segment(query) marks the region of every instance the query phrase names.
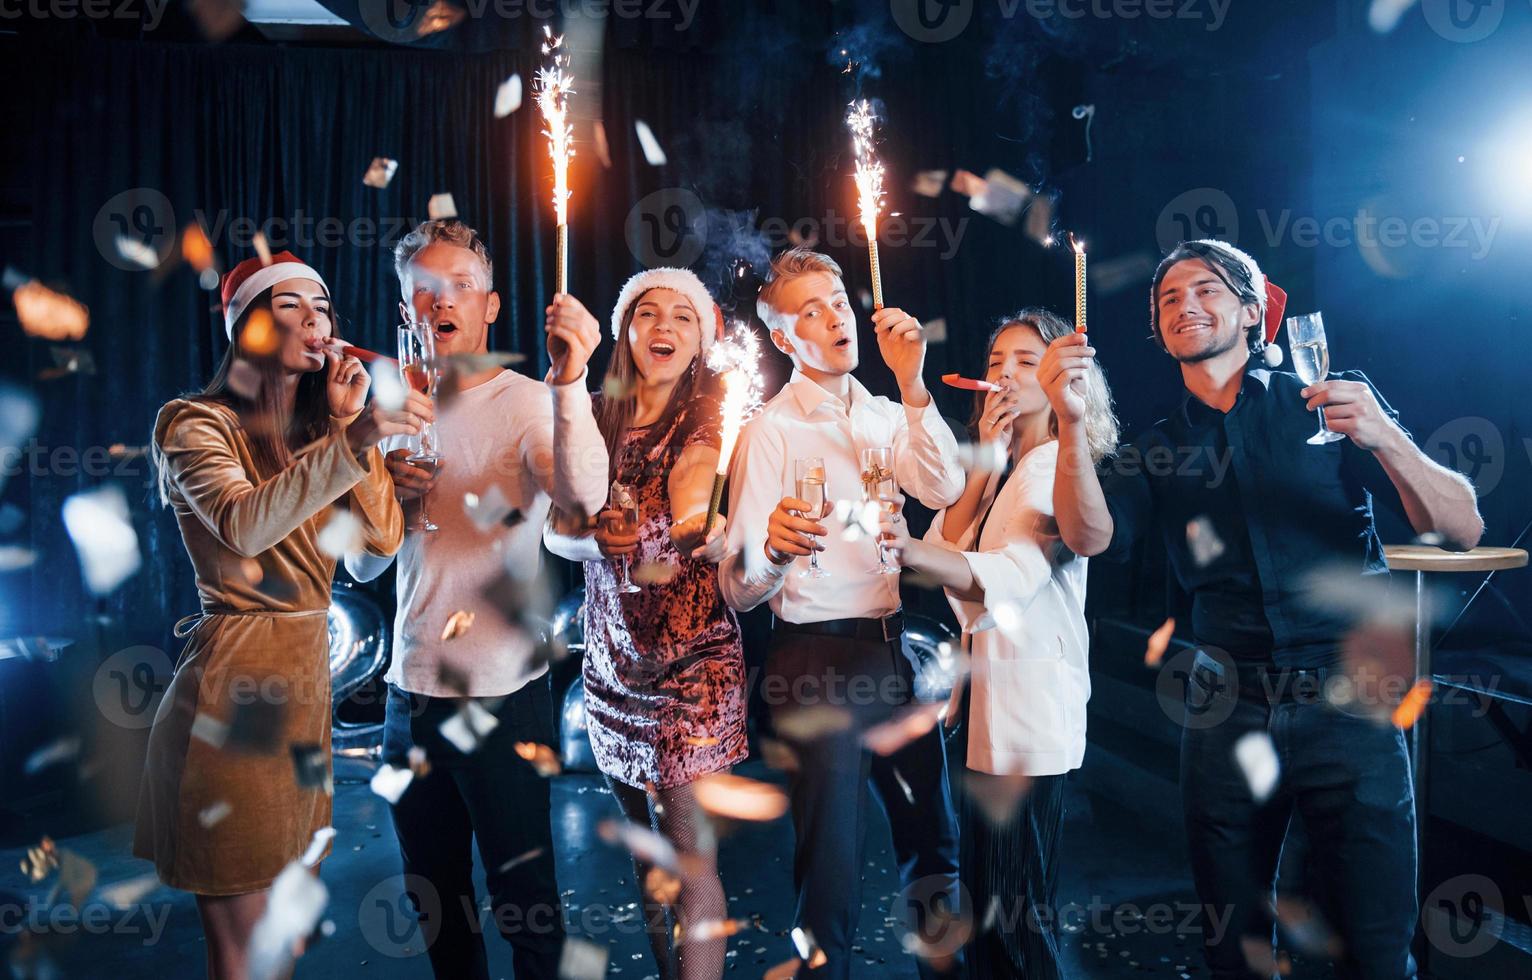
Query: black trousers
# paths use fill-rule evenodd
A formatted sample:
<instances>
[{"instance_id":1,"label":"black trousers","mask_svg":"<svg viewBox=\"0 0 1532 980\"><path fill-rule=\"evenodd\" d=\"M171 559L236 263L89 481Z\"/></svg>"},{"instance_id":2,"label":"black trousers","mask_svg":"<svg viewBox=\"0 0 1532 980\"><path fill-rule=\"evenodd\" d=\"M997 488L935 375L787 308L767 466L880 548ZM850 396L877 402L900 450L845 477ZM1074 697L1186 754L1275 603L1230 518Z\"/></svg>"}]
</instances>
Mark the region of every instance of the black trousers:
<instances>
[{"instance_id":1,"label":"black trousers","mask_svg":"<svg viewBox=\"0 0 1532 980\"><path fill-rule=\"evenodd\" d=\"M1057 897L1058 855L1066 775L1033 777L1024 796L1007 822L995 825L969 795L962 797L962 881L971 898L976 935L968 952L968 976L977 980L1024 978L1028 980L1056 980L1061 976Z\"/></svg>"},{"instance_id":2,"label":"black trousers","mask_svg":"<svg viewBox=\"0 0 1532 980\"><path fill-rule=\"evenodd\" d=\"M904 906L890 911L940 943L925 927L933 911L956 910L958 889L958 836L941 735L934 729L886 757L869 752L861 742L866 730L899 714L912 700L913 670L896 643L794 633L775 629L763 677L763 694L778 729L798 756L798 769L790 778L791 813L795 832L794 879L797 892L796 925L810 931L826 958L824 965L803 975L840 980L849 977L856 924L860 915L865 826L870 796L882 806L890 823ZM847 723L843 727L807 738L788 735L803 729L806 709L822 718L831 713ZM922 977L941 976L925 959L918 962ZM953 949L953 966L960 965L960 953Z\"/></svg>"},{"instance_id":3,"label":"black trousers","mask_svg":"<svg viewBox=\"0 0 1532 980\"><path fill-rule=\"evenodd\" d=\"M1271 974L1251 969L1241 940L1252 940L1251 951L1270 951L1275 929L1266 907L1272 896L1283 844L1294 813L1303 819L1318 880L1317 908L1341 941L1343 951L1336 963L1337 976L1370 980L1408 980L1417 974L1410 947L1417 916L1415 816L1411 770L1401 731L1335 708L1321 699L1272 703L1245 693L1225 676L1226 667L1203 654L1189 676L1179 764L1189 856L1200 902L1205 955L1214 980L1246 980ZM1236 756L1235 744L1248 733L1268 733L1280 762L1280 781L1268 800L1257 804Z\"/></svg>"},{"instance_id":4,"label":"black trousers","mask_svg":"<svg viewBox=\"0 0 1532 980\"><path fill-rule=\"evenodd\" d=\"M419 917L434 975L439 980L489 980L483 933L494 926L512 946L516 980L556 977L564 930L551 836L549 783L513 751L517 741L556 745L549 680L545 675L505 699L495 713L500 724L467 756L443 737L438 728L457 711L460 701L413 694L389 687L383 757L390 765L405 766L410 746L424 747L431 764L430 774L415 779L391 810L403 860L407 894ZM491 901L489 913L481 913L475 895L471 847L476 839Z\"/></svg>"}]
</instances>

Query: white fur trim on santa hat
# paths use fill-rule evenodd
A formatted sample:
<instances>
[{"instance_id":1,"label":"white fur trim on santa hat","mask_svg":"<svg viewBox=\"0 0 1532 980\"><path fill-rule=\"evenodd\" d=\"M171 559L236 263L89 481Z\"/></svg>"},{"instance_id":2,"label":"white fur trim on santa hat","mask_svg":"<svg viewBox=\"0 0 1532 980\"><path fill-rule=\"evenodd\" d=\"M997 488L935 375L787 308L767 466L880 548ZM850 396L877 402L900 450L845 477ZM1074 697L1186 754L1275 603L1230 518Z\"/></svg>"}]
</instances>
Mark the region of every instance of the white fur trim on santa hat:
<instances>
[{"instance_id":1,"label":"white fur trim on santa hat","mask_svg":"<svg viewBox=\"0 0 1532 980\"><path fill-rule=\"evenodd\" d=\"M715 337L714 300L700 279L688 269L661 267L640 272L632 277L624 284L614 307L610 323L611 334L615 342L620 340L624 318L629 308L648 290L656 288L670 289L682 295L691 303L698 317L702 351L706 353Z\"/></svg>"},{"instance_id":2,"label":"white fur trim on santa hat","mask_svg":"<svg viewBox=\"0 0 1532 980\"><path fill-rule=\"evenodd\" d=\"M238 288L224 310L226 334L232 341L233 327L248 306L259 294L281 282L293 279L311 280L321 286L328 297L328 287L321 275L306 263L286 261L262 267L250 275Z\"/></svg>"}]
</instances>

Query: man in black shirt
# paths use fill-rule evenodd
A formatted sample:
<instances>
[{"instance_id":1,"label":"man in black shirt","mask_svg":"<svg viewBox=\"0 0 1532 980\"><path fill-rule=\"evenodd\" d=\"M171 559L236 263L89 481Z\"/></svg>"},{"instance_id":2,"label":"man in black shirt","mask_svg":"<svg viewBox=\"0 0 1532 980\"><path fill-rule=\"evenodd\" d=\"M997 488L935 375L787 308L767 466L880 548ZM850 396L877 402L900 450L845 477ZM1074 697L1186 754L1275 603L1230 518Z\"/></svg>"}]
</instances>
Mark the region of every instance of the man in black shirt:
<instances>
[{"instance_id":1,"label":"man in black shirt","mask_svg":"<svg viewBox=\"0 0 1532 980\"><path fill-rule=\"evenodd\" d=\"M1472 549L1483 533L1474 490L1466 479L1425 457L1363 374L1347 371L1306 387L1296 376L1250 363L1250 353L1265 351L1281 325L1281 298L1251 257L1223 242L1184 242L1164 259L1152 280L1151 307L1155 339L1180 364L1185 392L1180 405L1097 473L1088 461L1076 382L1095 353L1083 334L1053 342L1038 370L1059 421L1060 462L1055 485L1055 510L1063 541L1079 555L1126 558L1135 538L1159 522L1178 584L1193 598L1193 636L1201 649L1188 680L1180 775L1192 871L1200 899L1215 918L1204 917L1204 949L1214 978L1271 976L1273 925L1267 912L1286 829L1295 811L1301 815L1316 853L1327 918L1344 945L1337 965L1345 976L1406 979L1416 974L1409 948L1416 918L1414 805L1408 758L1400 730L1330 706L1323 694L1352 623L1319 589L1336 574L1363 576L1388 574L1371 507L1376 494L1400 506L1417 534L1435 534L1447 549ZM1236 746L1250 733L1268 734L1280 763L1280 782L1259 801L1236 756ZM1318 446L1306 444L1322 405L1329 428L1350 438Z\"/></svg>"}]
</instances>

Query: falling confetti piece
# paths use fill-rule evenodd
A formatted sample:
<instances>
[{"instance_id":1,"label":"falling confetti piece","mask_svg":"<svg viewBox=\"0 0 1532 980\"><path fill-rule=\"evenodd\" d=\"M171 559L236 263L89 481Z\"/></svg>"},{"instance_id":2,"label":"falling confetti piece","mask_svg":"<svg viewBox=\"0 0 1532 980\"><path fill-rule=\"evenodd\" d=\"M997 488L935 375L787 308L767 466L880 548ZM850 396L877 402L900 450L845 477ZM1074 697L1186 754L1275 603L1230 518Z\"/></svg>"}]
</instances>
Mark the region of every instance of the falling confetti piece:
<instances>
[{"instance_id":1,"label":"falling confetti piece","mask_svg":"<svg viewBox=\"0 0 1532 980\"><path fill-rule=\"evenodd\" d=\"M880 756L889 756L908 744L930 732L945 712L946 703L928 703L909 708L894 719L869 728L862 736L862 743L869 749Z\"/></svg>"},{"instance_id":2,"label":"falling confetti piece","mask_svg":"<svg viewBox=\"0 0 1532 980\"><path fill-rule=\"evenodd\" d=\"M0 572L8 572L15 571L32 566L37 560L37 553L31 549L12 545L0 546Z\"/></svg>"},{"instance_id":3,"label":"falling confetti piece","mask_svg":"<svg viewBox=\"0 0 1532 980\"><path fill-rule=\"evenodd\" d=\"M54 766L78 758L82 741L77 737L68 737L53 742L31 753L27 758L24 769L26 775L30 776Z\"/></svg>"},{"instance_id":4,"label":"falling confetti piece","mask_svg":"<svg viewBox=\"0 0 1532 980\"><path fill-rule=\"evenodd\" d=\"M709 747L719 744L720 740L716 737L712 736L701 736L703 737L688 736L684 740L687 744L698 747Z\"/></svg>"},{"instance_id":5,"label":"falling confetti piece","mask_svg":"<svg viewBox=\"0 0 1532 980\"><path fill-rule=\"evenodd\" d=\"M327 795L333 794L333 784L329 756L322 745L315 743L293 743L289 747L294 770L295 781L300 788L321 790Z\"/></svg>"},{"instance_id":6,"label":"falling confetti piece","mask_svg":"<svg viewBox=\"0 0 1532 980\"><path fill-rule=\"evenodd\" d=\"M1030 788L1030 777L1016 774L991 774L974 771L966 771L962 774L961 783L963 791L974 803L979 811L992 826L1003 827L1015 820L1021 802Z\"/></svg>"},{"instance_id":7,"label":"falling confetti piece","mask_svg":"<svg viewBox=\"0 0 1532 980\"><path fill-rule=\"evenodd\" d=\"M1236 742L1234 750L1235 758L1245 777L1253 798L1258 803L1264 803L1276 787L1280 776L1280 766L1274 743L1266 731L1254 731L1245 734Z\"/></svg>"},{"instance_id":8,"label":"falling confetti piece","mask_svg":"<svg viewBox=\"0 0 1532 980\"><path fill-rule=\"evenodd\" d=\"M693 787L698 805L707 813L713 816L736 820L760 822L775 820L786 812L789 802L784 791L773 785L726 773L713 773L694 782Z\"/></svg>"},{"instance_id":9,"label":"falling confetti piece","mask_svg":"<svg viewBox=\"0 0 1532 980\"><path fill-rule=\"evenodd\" d=\"M1429 703L1433 688L1430 679L1422 678L1417 680L1393 711L1391 720L1395 727L1407 730L1415 725Z\"/></svg>"},{"instance_id":10,"label":"falling confetti piece","mask_svg":"<svg viewBox=\"0 0 1532 980\"><path fill-rule=\"evenodd\" d=\"M445 31L455 26L467 16L467 10L446 0L437 0L422 15L415 32L417 38L427 36Z\"/></svg>"},{"instance_id":11,"label":"falling confetti piece","mask_svg":"<svg viewBox=\"0 0 1532 980\"><path fill-rule=\"evenodd\" d=\"M1309 903L1299 898L1279 896L1270 907L1270 911L1294 946L1307 955L1325 957L1333 960L1341 956L1344 951L1343 944L1318 911Z\"/></svg>"},{"instance_id":12,"label":"falling confetti piece","mask_svg":"<svg viewBox=\"0 0 1532 980\"><path fill-rule=\"evenodd\" d=\"M232 812L232 805L225 801L217 801L200 811L198 815L199 824L205 829L209 829L219 823Z\"/></svg>"},{"instance_id":13,"label":"falling confetti piece","mask_svg":"<svg viewBox=\"0 0 1532 980\"><path fill-rule=\"evenodd\" d=\"M674 904L679 898L683 886L679 877L658 867L650 868L646 874L644 884L644 894L653 902L667 905Z\"/></svg>"},{"instance_id":14,"label":"falling confetti piece","mask_svg":"<svg viewBox=\"0 0 1532 980\"><path fill-rule=\"evenodd\" d=\"M811 741L849 728L852 722L850 714L845 708L823 704L809 704L796 706L785 706L773 715L774 724L777 732L784 737L800 743Z\"/></svg>"},{"instance_id":15,"label":"falling confetti piece","mask_svg":"<svg viewBox=\"0 0 1532 980\"><path fill-rule=\"evenodd\" d=\"M213 268L214 260L213 247L206 233L199 224L193 223L184 228L181 240L181 252L183 260L193 269L199 273Z\"/></svg>"},{"instance_id":16,"label":"falling confetti piece","mask_svg":"<svg viewBox=\"0 0 1532 980\"><path fill-rule=\"evenodd\" d=\"M497 91L494 106L494 118L504 118L517 111L521 107L523 100L523 83L519 73L515 73L500 85Z\"/></svg>"},{"instance_id":17,"label":"falling confetti piece","mask_svg":"<svg viewBox=\"0 0 1532 980\"><path fill-rule=\"evenodd\" d=\"M1054 243L1053 232L1053 199L1045 194L1035 197L1027 211L1024 227L1025 234L1040 245L1050 248Z\"/></svg>"},{"instance_id":18,"label":"falling confetti piece","mask_svg":"<svg viewBox=\"0 0 1532 980\"><path fill-rule=\"evenodd\" d=\"M983 179L968 171L959 168L953 175L951 182L951 187L955 192L971 198L983 195L986 189Z\"/></svg>"},{"instance_id":19,"label":"falling confetti piece","mask_svg":"<svg viewBox=\"0 0 1532 980\"><path fill-rule=\"evenodd\" d=\"M498 719L475 700L467 700L455 714L440 725L439 732L463 754L471 754L478 746L499 724Z\"/></svg>"},{"instance_id":20,"label":"falling confetti piece","mask_svg":"<svg viewBox=\"0 0 1532 980\"><path fill-rule=\"evenodd\" d=\"M1257 975L1268 977L1275 975L1286 976L1291 973L1291 961L1286 953L1275 950L1269 938L1250 936L1245 936L1240 939L1241 948L1247 967Z\"/></svg>"},{"instance_id":21,"label":"falling confetti piece","mask_svg":"<svg viewBox=\"0 0 1532 980\"><path fill-rule=\"evenodd\" d=\"M304 867L311 868L316 866L322 859L331 841L335 838L337 833L334 827L327 826L317 829L312 835L311 840L299 861Z\"/></svg>"},{"instance_id":22,"label":"falling confetti piece","mask_svg":"<svg viewBox=\"0 0 1532 980\"><path fill-rule=\"evenodd\" d=\"M607 135L603 121L598 119L593 122L593 139L595 154L605 170L613 167Z\"/></svg>"},{"instance_id":23,"label":"falling confetti piece","mask_svg":"<svg viewBox=\"0 0 1532 980\"><path fill-rule=\"evenodd\" d=\"M492 484L483 494L469 493L464 494L464 510L479 533L487 533L499 527L514 511L498 484Z\"/></svg>"},{"instance_id":24,"label":"falling confetti piece","mask_svg":"<svg viewBox=\"0 0 1532 980\"><path fill-rule=\"evenodd\" d=\"M664 166L667 162L667 157L651 129L643 120L636 119L634 124L637 137L646 160L651 166Z\"/></svg>"},{"instance_id":25,"label":"falling confetti piece","mask_svg":"<svg viewBox=\"0 0 1532 980\"><path fill-rule=\"evenodd\" d=\"M263 266L271 266L273 259L271 249L264 232L258 231L252 237L252 245Z\"/></svg>"},{"instance_id":26,"label":"falling confetti piece","mask_svg":"<svg viewBox=\"0 0 1532 980\"><path fill-rule=\"evenodd\" d=\"M456 218L458 214L452 195L448 193L440 193L432 196L428 202L428 217L433 220Z\"/></svg>"},{"instance_id":27,"label":"falling confetti piece","mask_svg":"<svg viewBox=\"0 0 1532 980\"><path fill-rule=\"evenodd\" d=\"M960 443L958 447L958 461L964 469L989 473L994 472L1003 472L1009 459L1007 446L999 441L972 443Z\"/></svg>"},{"instance_id":28,"label":"falling confetti piece","mask_svg":"<svg viewBox=\"0 0 1532 980\"><path fill-rule=\"evenodd\" d=\"M148 244L134 237L125 235L118 235L115 240L115 246L119 256L130 263L146 270L157 268L160 263L160 257L156 250Z\"/></svg>"},{"instance_id":29,"label":"falling confetti piece","mask_svg":"<svg viewBox=\"0 0 1532 980\"><path fill-rule=\"evenodd\" d=\"M533 742L517 742L513 748L518 756L531 764L539 776L548 777L558 775L561 770L561 764L558 755L551 747Z\"/></svg>"},{"instance_id":30,"label":"falling confetti piece","mask_svg":"<svg viewBox=\"0 0 1532 980\"><path fill-rule=\"evenodd\" d=\"M607 843L626 847L639 861L674 872L679 871L679 858L673 844L664 836L648 828L623 820L607 820L598 825L598 835Z\"/></svg>"},{"instance_id":31,"label":"falling confetti piece","mask_svg":"<svg viewBox=\"0 0 1532 980\"><path fill-rule=\"evenodd\" d=\"M20 869L32 883L40 883L59 866L59 855L57 846L50 837L44 836L36 847L28 848L20 864Z\"/></svg>"},{"instance_id":32,"label":"falling confetti piece","mask_svg":"<svg viewBox=\"0 0 1532 980\"><path fill-rule=\"evenodd\" d=\"M561 950L558 968L558 980L602 980L606 973L609 953L607 947L581 939L570 937L565 939Z\"/></svg>"},{"instance_id":33,"label":"falling confetti piece","mask_svg":"<svg viewBox=\"0 0 1532 980\"><path fill-rule=\"evenodd\" d=\"M266 309L257 308L250 310L240 334L239 342L242 353L256 357L264 357L276 353L281 341L280 336L275 327L271 313Z\"/></svg>"},{"instance_id":34,"label":"falling confetti piece","mask_svg":"<svg viewBox=\"0 0 1532 980\"><path fill-rule=\"evenodd\" d=\"M892 773L902 793L909 804L913 806L915 802L913 791L909 784L897 767L893 767Z\"/></svg>"},{"instance_id":35,"label":"falling confetti piece","mask_svg":"<svg viewBox=\"0 0 1532 980\"><path fill-rule=\"evenodd\" d=\"M384 189L388 187L398 168L398 160L382 157L376 157L372 161L364 175L363 181L364 185L378 189Z\"/></svg>"},{"instance_id":36,"label":"falling confetti piece","mask_svg":"<svg viewBox=\"0 0 1532 980\"><path fill-rule=\"evenodd\" d=\"M1204 516L1199 516L1188 522L1186 529L1186 540L1196 566L1204 569L1224 553L1225 545L1214 530L1210 519Z\"/></svg>"},{"instance_id":37,"label":"falling confetti piece","mask_svg":"<svg viewBox=\"0 0 1532 980\"><path fill-rule=\"evenodd\" d=\"M544 848L538 847L511 858L500 866L499 872L503 874L511 869L541 856L544 852Z\"/></svg>"},{"instance_id":38,"label":"falling confetti piece","mask_svg":"<svg viewBox=\"0 0 1532 980\"><path fill-rule=\"evenodd\" d=\"M295 861L288 864L278 875L270 887L265 911L252 930L249 942L248 967L250 980L270 980L287 975L293 962L298 943L314 931L328 902L328 892L322 881L301 862Z\"/></svg>"},{"instance_id":39,"label":"falling confetti piece","mask_svg":"<svg viewBox=\"0 0 1532 980\"><path fill-rule=\"evenodd\" d=\"M261 371L247 360L237 359L231 365L228 379L229 387L248 401L255 401L261 389L264 380Z\"/></svg>"},{"instance_id":40,"label":"falling confetti piece","mask_svg":"<svg viewBox=\"0 0 1532 980\"><path fill-rule=\"evenodd\" d=\"M411 771L415 774L416 778L422 778L430 774L431 765L425 749L419 746L412 746L407 753L407 763Z\"/></svg>"},{"instance_id":41,"label":"falling confetti piece","mask_svg":"<svg viewBox=\"0 0 1532 980\"><path fill-rule=\"evenodd\" d=\"M460 610L451 614L441 633L441 641L445 642L459 638L463 635L472 627L475 617L474 613L464 610Z\"/></svg>"},{"instance_id":42,"label":"falling confetti piece","mask_svg":"<svg viewBox=\"0 0 1532 980\"><path fill-rule=\"evenodd\" d=\"M674 579L679 570L677 565L666 562L644 562L631 567L631 579L640 586L650 586L667 584Z\"/></svg>"},{"instance_id":43,"label":"falling confetti piece","mask_svg":"<svg viewBox=\"0 0 1532 980\"><path fill-rule=\"evenodd\" d=\"M78 853L62 848L58 851L59 861L59 884L69 895L71 903L77 908L81 906L94 888L98 879L98 872L95 865Z\"/></svg>"},{"instance_id":44,"label":"falling confetti piece","mask_svg":"<svg viewBox=\"0 0 1532 980\"><path fill-rule=\"evenodd\" d=\"M374 774L369 783L370 790L391 804L396 804L415 777L413 771L408 768L400 768L384 763Z\"/></svg>"},{"instance_id":45,"label":"falling confetti piece","mask_svg":"<svg viewBox=\"0 0 1532 980\"><path fill-rule=\"evenodd\" d=\"M768 767L785 772L798 772L800 764L796 753L785 743L777 739L761 738L760 743L761 758Z\"/></svg>"},{"instance_id":46,"label":"falling confetti piece","mask_svg":"<svg viewBox=\"0 0 1532 980\"><path fill-rule=\"evenodd\" d=\"M70 496L63 504L62 514L67 532L76 549L87 588L96 595L107 595L138 570L141 564L137 535L130 522L126 498L119 487L112 485Z\"/></svg>"},{"instance_id":47,"label":"falling confetti piece","mask_svg":"<svg viewBox=\"0 0 1532 980\"><path fill-rule=\"evenodd\" d=\"M52 341L70 341L82 339L89 328L89 312L85 306L67 295L49 288L33 279L17 287L12 296L19 322L28 335Z\"/></svg>"},{"instance_id":48,"label":"falling confetti piece","mask_svg":"<svg viewBox=\"0 0 1532 980\"><path fill-rule=\"evenodd\" d=\"M984 177L982 190L970 196L970 208L1007 226L1015 224L1031 195L1031 189L1023 182L1002 170L991 168Z\"/></svg>"},{"instance_id":49,"label":"falling confetti piece","mask_svg":"<svg viewBox=\"0 0 1532 980\"><path fill-rule=\"evenodd\" d=\"M751 923L747 920L739 919L726 919L724 920L705 920L683 930L678 924L678 942L691 942L695 943L715 941L733 936L750 927Z\"/></svg>"},{"instance_id":50,"label":"falling confetti piece","mask_svg":"<svg viewBox=\"0 0 1532 980\"><path fill-rule=\"evenodd\" d=\"M119 882L101 886L98 893L105 903L119 910L126 910L138 905L145 897L159 888L161 883L157 875L150 873Z\"/></svg>"},{"instance_id":51,"label":"falling confetti piece","mask_svg":"<svg viewBox=\"0 0 1532 980\"><path fill-rule=\"evenodd\" d=\"M363 547L363 528L361 520L348 509L334 508L329 519L316 538L316 544L321 551L332 558L341 559L347 555L360 552Z\"/></svg>"},{"instance_id":52,"label":"falling confetti piece","mask_svg":"<svg viewBox=\"0 0 1532 980\"><path fill-rule=\"evenodd\" d=\"M793 980L797 975L803 961L795 957L771 967L763 975L763 980Z\"/></svg>"},{"instance_id":53,"label":"falling confetti piece","mask_svg":"<svg viewBox=\"0 0 1532 980\"><path fill-rule=\"evenodd\" d=\"M949 174L947 170L929 170L918 172L912 186L912 190L919 195L930 198L935 198L940 196Z\"/></svg>"},{"instance_id":54,"label":"falling confetti piece","mask_svg":"<svg viewBox=\"0 0 1532 980\"><path fill-rule=\"evenodd\" d=\"M369 366L368 370L372 378L372 395L377 404L386 411L397 411L402 408L406 397L407 389L400 375L397 365L380 361Z\"/></svg>"},{"instance_id":55,"label":"falling confetti piece","mask_svg":"<svg viewBox=\"0 0 1532 980\"><path fill-rule=\"evenodd\" d=\"M1170 617L1150 635L1147 642L1144 662L1148 668L1158 668L1167 650L1175 628L1175 618Z\"/></svg>"}]
</instances>

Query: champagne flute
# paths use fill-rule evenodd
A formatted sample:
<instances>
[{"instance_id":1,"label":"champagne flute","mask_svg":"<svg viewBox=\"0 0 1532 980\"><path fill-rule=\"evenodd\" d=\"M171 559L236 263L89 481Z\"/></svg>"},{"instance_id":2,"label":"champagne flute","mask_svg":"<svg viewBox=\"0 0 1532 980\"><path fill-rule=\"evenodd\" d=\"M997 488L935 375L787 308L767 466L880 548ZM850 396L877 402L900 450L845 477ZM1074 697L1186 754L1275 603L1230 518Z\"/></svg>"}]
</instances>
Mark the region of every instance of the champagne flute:
<instances>
[{"instance_id":1,"label":"champagne flute","mask_svg":"<svg viewBox=\"0 0 1532 980\"><path fill-rule=\"evenodd\" d=\"M860 454L862 488L864 500L877 502L885 512L893 513L897 489L893 472L893 460L891 447L864 448ZM885 548L879 543L878 548L879 562L869 573L881 575L899 574L901 568L888 562Z\"/></svg>"},{"instance_id":2,"label":"champagne flute","mask_svg":"<svg viewBox=\"0 0 1532 980\"><path fill-rule=\"evenodd\" d=\"M1327 342L1321 313L1314 313L1291 317L1286 320L1289 342L1296 372L1305 385L1312 385L1324 380L1328 373L1329 360ZM1319 431L1305 442L1310 445L1320 445L1345 439L1344 434L1330 431L1326 425L1323 406L1318 407Z\"/></svg>"},{"instance_id":3,"label":"champagne flute","mask_svg":"<svg viewBox=\"0 0 1532 980\"><path fill-rule=\"evenodd\" d=\"M634 533L638 526L638 496L636 488L632 485L614 481L611 488L610 506L621 514L611 525L612 533L627 534ZM630 556L625 553L622 557L623 579L618 585L618 592L622 594L631 594L640 592L641 588L630 580Z\"/></svg>"},{"instance_id":4,"label":"champagne flute","mask_svg":"<svg viewBox=\"0 0 1532 980\"><path fill-rule=\"evenodd\" d=\"M398 347L400 371L404 382L409 388L435 399L440 373L436 355L433 330L429 324L422 322L406 322L398 326ZM434 423L426 422L415 440L414 450L407 459L411 464L434 472L442 459L438 451ZM427 512L427 493L419 498L417 511L406 526L408 530L433 532L439 528L431 521Z\"/></svg>"},{"instance_id":5,"label":"champagne flute","mask_svg":"<svg viewBox=\"0 0 1532 980\"><path fill-rule=\"evenodd\" d=\"M809 504L809 509L801 515L815 521L823 520L831 511L832 505L827 493L826 474L823 458L819 457L795 458L795 491L797 497ZM809 578L829 577L831 573L820 567L817 549L811 551L809 567L798 572L798 577Z\"/></svg>"}]
</instances>

